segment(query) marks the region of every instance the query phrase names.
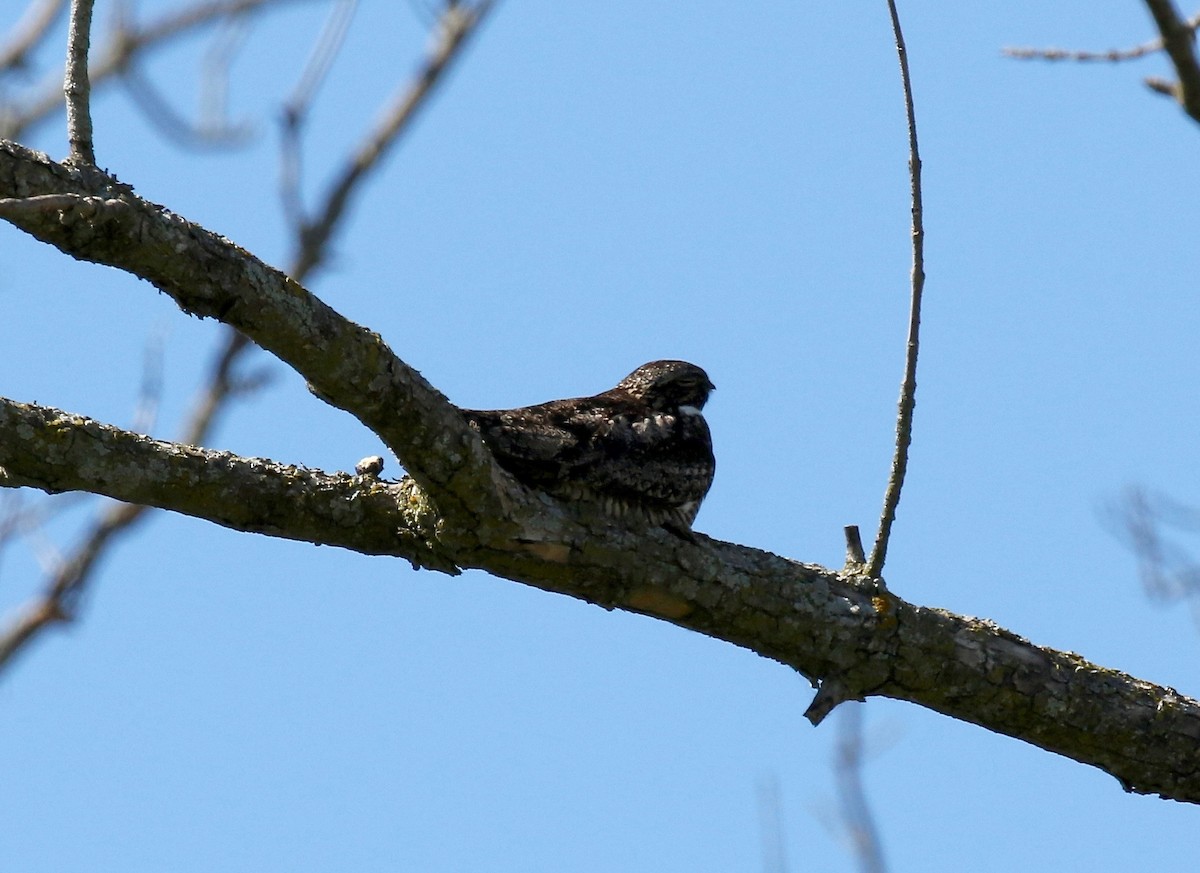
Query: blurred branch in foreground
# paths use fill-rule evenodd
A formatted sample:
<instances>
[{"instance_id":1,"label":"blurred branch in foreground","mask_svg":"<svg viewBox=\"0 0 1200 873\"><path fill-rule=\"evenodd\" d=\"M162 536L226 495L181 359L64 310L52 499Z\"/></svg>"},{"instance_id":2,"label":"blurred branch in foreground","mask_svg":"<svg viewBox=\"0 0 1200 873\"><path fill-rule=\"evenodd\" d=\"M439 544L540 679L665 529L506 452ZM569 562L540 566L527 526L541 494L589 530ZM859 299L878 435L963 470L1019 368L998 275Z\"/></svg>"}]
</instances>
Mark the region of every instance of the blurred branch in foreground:
<instances>
[{"instance_id":1,"label":"blurred branch in foreground","mask_svg":"<svg viewBox=\"0 0 1200 873\"><path fill-rule=\"evenodd\" d=\"M17 23L7 44L0 48L0 73L13 70L24 70L31 65L30 55L47 40L66 6L66 0L39 0L27 7L24 15Z\"/></svg>"},{"instance_id":2,"label":"blurred branch in foreground","mask_svg":"<svg viewBox=\"0 0 1200 873\"><path fill-rule=\"evenodd\" d=\"M1200 509L1182 503L1165 495L1150 492L1140 487L1130 487L1110 512L1114 527L1132 550L1138 561L1140 578L1147 595L1164 602L1171 603L1191 599L1196 621L1200 623L1200 564L1193 552L1177 542L1179 537L1200 536Z\"/></svg>"},{"instance_id":3,"label":"blurred branch in foreground","mask_svg":"<svg viewBox=\"0 0 1200 873\"><path fill-rule=\"evenodd\" d=\"M842 708L839 715L835 770L842 829L848 838L859 869L863 873L886 873L886 866L878 833L865 793L862 774L865 759L862 720L862 704L852 704Z\"/></svg>"},{"instance_id":4,"label":"blurred branch in foreground","mask_svg":"<svg viewBox=\"0 0 1200 873\"><path fill-rule=\"evenodd\" d=\"M781 793L777 776L773 775L760 781L757 790L763 858L762 873L788 873Z\"/></svg>"},{"instance_id":5,"label":"blurred branch in foreground","mask_svg":"<svg viewBox=\"0 0 1200 873\"><path fill-rule=\"evenodd\" d=\"M88 66L88 75L93 88L129 72L145 53L169 48L176 40L232 18L245 17L295 3L299 0L204 0L138 24L124 15L115 15L102 38L94 40ZM62 70L58 68L43 72L41 83L24 90L18 89L0 105L0 138L16 140L28 135L35 126L46 122L64 107ZM0 49L0 77L18 71L26 78L30 75L33 51L56 35L54 26L65 2L35 4L18 25L7 44Z\"/></svg>"}]
</instances>

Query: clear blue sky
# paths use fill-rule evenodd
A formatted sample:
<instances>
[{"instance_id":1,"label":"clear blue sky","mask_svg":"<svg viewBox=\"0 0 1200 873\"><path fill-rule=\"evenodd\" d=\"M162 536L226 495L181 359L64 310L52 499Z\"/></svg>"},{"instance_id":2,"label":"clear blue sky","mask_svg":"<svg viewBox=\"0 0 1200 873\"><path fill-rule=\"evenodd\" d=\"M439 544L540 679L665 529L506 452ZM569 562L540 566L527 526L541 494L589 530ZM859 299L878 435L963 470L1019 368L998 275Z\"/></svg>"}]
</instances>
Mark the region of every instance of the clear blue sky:
<instances>
[{"instance_id":1,"label":"clear blue sky","mask_svg":"<svg viewBox=\"0 0 1200 873\"><path fill-rule=\"evenodd\" d=\"M721 642L473 573L452 579L388 561L226 531L191 519L160 515L108 559L76 627L44 639L0 684L0 866L9 871L762 871L759 790L777 784L789 870L853 870L852 858L833 829L835 718L816 730L801 718L812 692L787 669ZM719 387L709 407L719 473L696 526L715 537L838 566L845 523L873 530L889 462L909 286L907 158L895 57L884 4L575 4L504 2L404 146L359 200L332 266L311 284L324 300L373 329L460 405L504 407L602 390L643 361L676 356L703 364ZM914 453L885 576L902 598L991 619L1029 638L1198 696L1199 635L1186 608L1153 604L1139 587L1134 560L1106 525L1105 510L1131 482L1189 499L1200 492L1195 461L1199 128L1140 81L1168 71L1162 58L1117 66L1028 64L1000 58L1000 46L1128 47L1153 35L1139 3L915 4L905 14L925 162L928 279ZM892 870L1195 870L1196 809L1124 793L1108 775L909 705L871 700L864 713L871 759L864 773ZM125 424L133 418L147 337L164 336L165 405L154 434L172 438L219 335L143 283L106 268L75 264L0 226L1 393ZM162 140L118 87L96 104L98 160L141 192L281 265L289 253L276 190L272 120L320 19L318 6L302 4L256 28L235 70L233 113L260 124L257 144L238 155L182 152ZM364 4L314 121L306 159L314 192L425 42L409 4ZM310 397L296 375L260 356L275 381L225 419L213 446L335 471L380 448L361 426ZM69 543L73 515L0 561L0 608L11 609L35 589L53 541ZM182 109L195 105L198 40L149 64ZM40 129L34 145L63 157L62 120Z\"/></svg>"}]
</instances>

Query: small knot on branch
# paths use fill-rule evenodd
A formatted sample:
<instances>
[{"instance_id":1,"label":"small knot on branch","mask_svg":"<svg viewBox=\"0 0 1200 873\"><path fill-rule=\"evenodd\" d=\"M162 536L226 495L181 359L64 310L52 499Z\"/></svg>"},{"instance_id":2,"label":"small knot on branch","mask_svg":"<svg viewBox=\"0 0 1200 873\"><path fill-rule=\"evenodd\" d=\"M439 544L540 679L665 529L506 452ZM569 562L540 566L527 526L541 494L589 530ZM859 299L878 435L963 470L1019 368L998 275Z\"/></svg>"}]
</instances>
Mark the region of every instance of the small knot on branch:
<instances>
[{"instance_id":1,"label":"small knot on branch","mask_svg":"<svg viewBox=\"0 0 1200 873\"><path fill-rule=\"evenodd\" d=\"M840 704L847 701L863 702L865 698L860 694L851 690L840 676L831 676L823 679L814 698L803 715L815 728Z\"/></svg>"}]
</instances>

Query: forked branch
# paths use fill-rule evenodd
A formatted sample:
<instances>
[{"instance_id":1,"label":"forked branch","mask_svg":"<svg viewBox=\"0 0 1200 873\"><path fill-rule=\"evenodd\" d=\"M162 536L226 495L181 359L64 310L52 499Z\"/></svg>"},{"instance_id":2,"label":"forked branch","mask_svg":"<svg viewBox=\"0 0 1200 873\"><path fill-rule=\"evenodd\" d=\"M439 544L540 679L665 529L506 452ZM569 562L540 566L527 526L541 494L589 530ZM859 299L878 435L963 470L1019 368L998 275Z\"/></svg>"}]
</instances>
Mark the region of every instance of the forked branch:
<instances>
[{"instance_id":1,"label":"forked branch","mask_svg":"<svg viewBox=\"0 0 1200 873\"><path fill-rule=\"evenodd\" d=\"M471 6L449 2L437 24L435 43L414 77L402 88L392 106L347 159L337 181L315 211L315 219L297 222L295 248L288 273L302 283L327 257L330 245L355 190L368 178L372 169L395 148L446 69L461 56L471 34L480 26L494 2L483 0ZM98 559L115 545L121 534L146 516L149 505L120 504L102 510L65 561L46 581L41 595L21 609L8 626L0 631L0 666L50 626L72 620L78 600L98 565ZM249 14L274 4L272 0L216 0L198 4L139 29L125 23L114 37L106 57L97 65L102 79L129 61L133 54L222 17ZM246 388L246 380L236 376L238 366L253 347L244 333L229 329L180 440L185 445L204 445L218 418ZM340 40L322 40L318 51L324 53L319 68L326 69ZM299 90L305 109L315 90L310 67ZM339 27L344 25L349 5L343 4L333 12ZM40 204L26 202L24 208L35 211L48 205L44 199ZM62 203L69 209L75 201L68 196ZM9 210L23 208L9 201Z\"/></svg>"},{"instance_id":2,"label":"forked branch","mask_svg":"<svg viewBox=\"0 0 1200 873\"><path fill-rule=\"evenodd\" d=\"M1176 71L1178 82L1167 88L1156 87L1156 79L1147 82L1153 89L1171 94L1190 117L1200 123L1200 70L1195 49L1195 30L1190 24L1182 19L1171 0L1145 0L1146 5L1155 21L1163 40L1163 45Z\"/></svg>"},{"instance_id":3,"label":"forked branch","mask_svg":"<svg viewBox=\"0 0 1200 873\"><path fill-rule=\"evenodd\" d=\"M810 680L843 685L846 697L884 696L912 702L1102 768L1131 789L1200 803L1200 702L1065 653L1043 648L985 622L908 604L862 576L835 572L698 535L692 543L664 531L625 531L511 488L453 407L379 340L227 240L125 191L87 192L78 173L30 151L0 142L0 215L68 254L110 264L147 279L193 314L220 317L290 364L339 407L349 410L393 447L435 500L425 511L437 550L453 563L601 605L646 614L746 648L791 666ZM150 443L74 416L26 407L12 410L26 425L0 426L0 464L8 483L49 489L78 488L179 510L221 523L247 523L231 515L250 500L204 502L204 493L179 480L188 464L214 488L238 487L239 469L251 476L268 462L233 457L192 459L188 448ZM303 510L331 480L317 475L294 480L281 468L275 481L282 489L269 525L249 520L259 532L304 539L329 536L341 511L358 510L352 490L329 502L329 527L307 521ZM400 531L412 501L393 498L366 503L372 531ZM109 441L181 460L184 466L142 464L116 469L117 453L99 450ZM63 454L94 450L87 464Z\"/></svg>"}]
</instances>

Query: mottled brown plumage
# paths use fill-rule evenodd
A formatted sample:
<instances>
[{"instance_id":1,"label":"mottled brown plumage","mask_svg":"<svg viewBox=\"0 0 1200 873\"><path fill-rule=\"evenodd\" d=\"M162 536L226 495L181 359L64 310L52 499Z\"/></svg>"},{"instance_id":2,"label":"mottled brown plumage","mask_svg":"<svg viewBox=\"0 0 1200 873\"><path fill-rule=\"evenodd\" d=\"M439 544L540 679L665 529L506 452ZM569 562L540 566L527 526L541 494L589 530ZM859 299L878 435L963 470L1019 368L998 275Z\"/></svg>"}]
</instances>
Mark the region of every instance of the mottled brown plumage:
<instances>
[{"instance_id":1,"label":"mottled brown plumage","mask_svg":"<svg viewBox=\"0 0 1200 873\"><path fill-rule=\"evenodd\" d=\"M610 390L594 396L553 401L534 406L494 411L462 410L468 421L477 429L501 466L524 484L564 500L588 503L626 524L675 526L688 531L712 482L715 468L709 429L701 413L713 386L704 370L687 362L666 360L642 365Z\"/></svg>"}]
</instances>

